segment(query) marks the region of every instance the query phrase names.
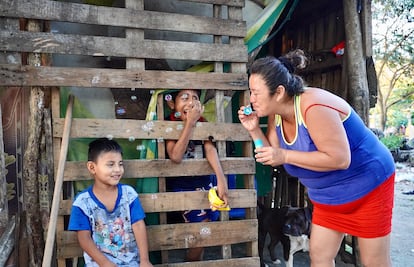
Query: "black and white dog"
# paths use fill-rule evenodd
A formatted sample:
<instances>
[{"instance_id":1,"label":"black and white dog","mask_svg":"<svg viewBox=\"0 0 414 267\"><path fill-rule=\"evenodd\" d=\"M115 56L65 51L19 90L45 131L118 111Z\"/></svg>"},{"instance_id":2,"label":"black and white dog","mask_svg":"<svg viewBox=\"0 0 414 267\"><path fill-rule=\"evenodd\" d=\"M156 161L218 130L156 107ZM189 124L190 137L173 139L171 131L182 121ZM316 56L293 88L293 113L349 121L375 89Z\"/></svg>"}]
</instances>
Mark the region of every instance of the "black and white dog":
<instances>
[{"instance_id":1,"label":"black and white dog","mask_svg":"<svg viewBox=\"0 0 414 267\"><path fill-rule=\"evenodd\" d=\"M293 257L296 252L301 251L309 251L309 240L312 217L312 210L308 207L303 208L289 208L287 215L285 217L285 221L283 229L283 234L289 236L290 244L289 257L286 263L286 267L293 267Z\"/></svg>"},{"instance_id":2,"label":"black and white dog","mask_svg":"<svg viewBox=\"0 0 414 267\"><path fill-rule=\"evenodd\" d=\"M275 246L280 242L282 243L283 251L283 256L287 267L293 267L293 254L301 250L308 251L309 247L309 238L312 212L310 208L295 208L286 206L279 208L265 208L259 205L259 211L258 216L259 226L258 247L261 265L262 267L266 265L263 260L263 252L265 243L266 235L269 234L270 240L268 247L271 259L274 263L277 260L275 250Z\"/></svg>"}]
</instances>

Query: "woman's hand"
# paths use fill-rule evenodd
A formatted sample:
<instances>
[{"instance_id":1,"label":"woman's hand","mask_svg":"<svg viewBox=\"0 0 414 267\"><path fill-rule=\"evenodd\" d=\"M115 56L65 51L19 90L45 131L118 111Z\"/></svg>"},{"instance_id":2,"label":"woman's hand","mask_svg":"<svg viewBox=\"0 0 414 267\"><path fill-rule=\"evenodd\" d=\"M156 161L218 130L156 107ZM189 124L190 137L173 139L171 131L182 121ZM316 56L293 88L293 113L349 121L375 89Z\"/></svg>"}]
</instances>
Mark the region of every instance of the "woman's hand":
<instances>
[{"instance_id":1,"label":"woman's hand","mask_svg":"<svg viewBox=\"0 0 414 267\"><path fill-rule=\"evenodd\" d=\"M258 148L255 149L255 155L256 161L265 165L276 166L284 164L288 161L286 160L287 154L287 150L279 148L275 148L270 146L266 147Z\"/></svg>"},{"instance_id":2,"label":"woman's hand","mask_svg":"<svg viewBox=\"0 0 414 267\"><path fill-rule=\"evenodd\" d=\"M259 128L259 119L256 113L254 112L249 115L245 115L244 113L244 109L247 107L242 105L238 111L238 116L240 121L246 130L251 131L255 130Z\"/></svg>"}]
</instances>

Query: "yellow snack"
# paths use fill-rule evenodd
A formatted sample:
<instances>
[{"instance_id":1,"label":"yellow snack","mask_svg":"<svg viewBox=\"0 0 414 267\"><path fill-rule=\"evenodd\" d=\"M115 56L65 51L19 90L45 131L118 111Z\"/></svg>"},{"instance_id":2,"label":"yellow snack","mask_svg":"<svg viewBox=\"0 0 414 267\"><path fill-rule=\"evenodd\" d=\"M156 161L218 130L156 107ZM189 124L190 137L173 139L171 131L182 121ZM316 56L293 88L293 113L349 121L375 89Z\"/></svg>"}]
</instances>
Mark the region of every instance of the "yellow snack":
<instances>
[{"instance_id":1,"label":"yellow snack","mask_svg":"<svg viewBox=\"0 0 414 267\"><path fill-rule=\"evenodd\" d=\"M225 205L225 202L221 199L219 198L217 194L216 187L214 187L209 190L208 197L210 204L210 206L211 210L216 211L216 210L223 211L229 211L230 209L229 205Z\"/></svg>"}]
</instances>

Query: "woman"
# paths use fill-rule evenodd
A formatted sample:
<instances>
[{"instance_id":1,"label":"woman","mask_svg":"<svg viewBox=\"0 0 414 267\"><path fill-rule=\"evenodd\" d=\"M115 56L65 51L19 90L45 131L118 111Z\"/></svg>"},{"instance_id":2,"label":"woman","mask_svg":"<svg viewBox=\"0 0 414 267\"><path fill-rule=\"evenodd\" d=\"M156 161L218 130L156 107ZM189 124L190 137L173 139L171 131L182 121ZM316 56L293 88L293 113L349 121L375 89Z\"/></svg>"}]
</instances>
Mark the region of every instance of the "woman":
<instances>
[{"instance_id":1,"label":"woman","mask_svg":"<svg viewBox=\"0 0 414 267\"><path fill-rule=\"evenodd\" d=\"M302 78L295 74L295 70L306 67L307 60L302 50L295 50L278 59L271 57L262 58L255 61L250 68L249 86L251 95L250 102L255 111L249 115L244 114L245 105L238 112L240 121L254 140L262 140L264 146L255 150L257 162L273 166L283 165L290 174L299 178L306 187L314 209L310 240L311 267L335 266L334 259L338 252L345 233L358 237L362 264L367 267L391 266L390 253L390 239L395 168L392 156L388 150L364 123L348 103L339 97L322 89L305 87ZM268 130L265 136L259 126L259 117L268 117Z\"/></svg>"}]
</instances>

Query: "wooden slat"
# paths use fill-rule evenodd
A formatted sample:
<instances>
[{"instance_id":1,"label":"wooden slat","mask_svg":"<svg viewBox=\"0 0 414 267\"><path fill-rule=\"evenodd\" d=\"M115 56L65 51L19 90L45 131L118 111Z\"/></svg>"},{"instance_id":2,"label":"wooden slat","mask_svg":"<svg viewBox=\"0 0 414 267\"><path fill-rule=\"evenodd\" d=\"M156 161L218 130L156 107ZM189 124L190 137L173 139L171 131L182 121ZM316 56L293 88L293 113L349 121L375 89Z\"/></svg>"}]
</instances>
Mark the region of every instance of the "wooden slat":
<instances>
[{"instance_id":1,"label":"wooden slat","mask_svg":"<svg viewBox=\"0 0 414 267\"><path fill-rule=\"evenodd\" d=\"M193 2L202 3L220 5L224 5L238 7L244 7L245 5L245 0L182 0L180 1Z\"/></svg>"},{"instance_id":2,"label":"wooden slat","mask_svg":"<svg viewBox=\"0 0 414 267\"><path fill-rule=\"evenodd\" d=\"M155 121L116 119L73 119L71 134L71 138L95 138L109 136L114 138L137 139L154 139L167 138L173 140L178 139L183 127L182 122L162 121ZM193 140L232 141L252 141L246 130L239 123L222 123L198 122L191 139ZM62 137L64 119L55 119L53 122L53 135L56 137Z\"/></svg>"},{"instance_id":3,"label":"wooden slat","mask_svg":"<svg viewBox=\"0 0 414 267\"><path fill-rule=\"evenodd\" d=\"M39 19L43 20L71 22L76 23L117 26L121 27L134 28L157 30L181 32L187 32L201 34L211 34L240 37L244 37L246 33L246 23L241 20L222 19L180 14L169 13L150 11L143 11L124 8L118 8L72 3L66 3L57 1L41 0L0 0L0 16L9 17Z\"/></svg>"},{"instance_id":4,"label":"wooden slat","mask_svg":"<svg viewBox=\"0 0 414 267\"><path fill-rule=\"evenodd\" d=\"M153 266L155 267L209 267L213 266L216 267L230 267L253 266L259 266L260 264L260 258L258 257L250 257L248 258L235 258L231 259L213 260L207 260L195 262L175 263L159 264Z\"/></svg>"},{"instance_id":5,"label":"wooden slat","mask_svg":"<svg viewBox=\"0 0 414 267\"><path fill-rule=\"evenodd\" d=\"M164 250L186 248L196 247L205 246L203 247L245 242L257 240L258 231L250 231L253 229L257 229L257 220L236 220L238 221L217 222L181 224L160 225L148 226L148 233L149 247L150 251L163 249Z\"/></svg>"},{"instance_id":6,"label":"wooden slat","mask_svg":"<svg viewBox=\"0 0 414 267\"><path fill-rule=\"evenodd\" d=\"M170 160L166 159L155 159L153 160L124 160L125 173L123 177L128 178L163 177L185 176L196 175L208 175L214 173L206 159L190 159L184 160L179 164L174 163ZM250 157L244 157L234 158L221 158L220 161L225 174L255 174L255 160ZM65 181L79 181L91 179L88 171L86 168L86 161L68 161L65 168L64 177ZM184 169L186 173L182 173Z\"/></svg>"},{"instance_id":7,"label":"wooden slat","mask_svg":"<svg viewBox=\"0 0 414 267\"><path fill-rule=\"evenodd\" d=\"M14 30L18 30L20 26L19 25L19 20L17 19L1 17L0 20L0 29L4 29L13 31ZM3 64L8 63L19 64L21 61L21 54L19 53L0 53L0 63Z\"/></svg>"},{"instance_id":8,"label":"wooden slat","mask_svg":"<svg viewBox=\"0 0 414 267\"><path fill-rule=\"evenodd\" d=\"M0 51L7 51L50 53L99 56L107 56L158 59L198 60L207 61L247 62L247 50L245 45L213 44L175 41L153 40L145 40L139 43L131 42L124 38L62 34L56 34L40 32L8 31L0 31Z\"/></svg>"},{"instance_id":9,"label":"wooden slat","mask_svg":"<svg viewBox=\"0 0 414 267\"><path fill-rule=\"evenodd\" d=\"M258 232L251 229L257 229L257 219L240 220L221 222L185 223L162 225L153 225L147 226L148 239L150 251L167 250L188 248L204 246L204 247L247 242L257 240ZM82 255L82 251L78 244L76 233L69 231L58 233L57 241L58 247L57 253L59 258L66 258L80 256Z\"/></svg>"},{"instance_id":10,"label":"wooden slat","mask_svg":"<svg viewBox=\"0 0 414 267\"><path fill-rule=\"evenodd\" d=\"M43 67L26 66L11 64L0 64L0 84L7 86L70 86L106 88L115 88L156 89L160 88L169 89L179 89L183 88L206 89L235 90L247 90L247 74L243 73L201 73L177 71L165 71L137 70L90 68Z\"/></svg>"},{"instance_id":11,"label":"wooden slat","mask_svg":"<svg viewBox=\"0 0 414 267\"><path fill-rule=\"evenodd\" d=\"M187 210L202 209L206 209L211 208L207 198L208 192L196 191L187 191L185 192L176 192L158 193L154 194L150 193L145 194L143 193L139 194L140 199L144 209L147 213L152 212L163 212ZM230 208L245 208L256 207L257 203L256 191L253 189L230 189L228 197Z\"/></svg>"},{"instance_id":12,"label":"wooden slat","mask_svg":"<svg viewBox=\"0 0 414 267\"><path fill-rule=\"evenodd\" d=\"M139 196L141 203L146 213L159 212L163 212L198 209L205 209L209 208L209 204L207 196L208 192L196 191L189 191L185 192L177 192L155 193L140 193ZM256 189L230 189L228 197L231 208L245 208L256 207L257 203ZM59 215L69 215L70 213L73 200L69 199L61 202L59 211Z\"/></svg>"}]
</instances>

